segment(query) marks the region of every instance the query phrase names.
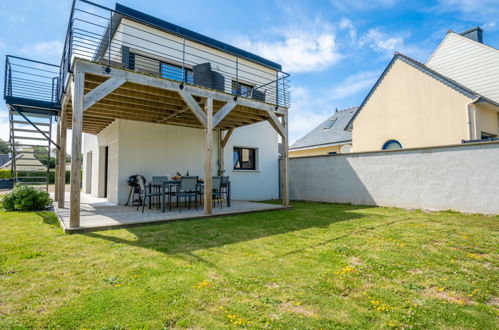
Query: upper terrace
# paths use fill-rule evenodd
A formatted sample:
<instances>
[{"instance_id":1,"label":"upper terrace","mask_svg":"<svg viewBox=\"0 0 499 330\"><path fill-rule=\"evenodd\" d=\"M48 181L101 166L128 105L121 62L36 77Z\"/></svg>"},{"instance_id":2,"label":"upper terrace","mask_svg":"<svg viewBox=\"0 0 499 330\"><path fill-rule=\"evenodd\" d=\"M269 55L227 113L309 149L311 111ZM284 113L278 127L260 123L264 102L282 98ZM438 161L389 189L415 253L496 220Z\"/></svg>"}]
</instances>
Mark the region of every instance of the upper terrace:
<instances>
[{"instance_id":1,"label":"upper terrace","mask_svg":"<svg viewBox=\"0 0 499 330\"><path fill-rule=\"evenodd\" d=\"M81 132L97 134L117 119L122 119L205 129L207 141L211 141L212 131L217 129L227 140L234 128L267 120L282 138L283 144L287 147L287 110L290 102L288 74L282 72L280 65L251 53L118 4L112 9L84 0L74 0L72 7L60 65L54 65L10 56L6 58L4 95L7 104L13 113L46 111L60 116L57 143L60 148L58 159L65 159L66 128L72 128L72 170L71 217L79 224L79 197L81 158ZM205 178L211 177L211 145L207 142L206 151ZM64 191L62 185L58 190L57 198L64 206ZM287 180L284 172L284 185L282 190L287 204ZM283 152L283 166L287 167L287 148ZM210 213L211 203L207 202L205 212ZM205 191L211 191L210 183L206 182ZM57 177L62 180L62 170Z\"/></svg>"}]
</instances>

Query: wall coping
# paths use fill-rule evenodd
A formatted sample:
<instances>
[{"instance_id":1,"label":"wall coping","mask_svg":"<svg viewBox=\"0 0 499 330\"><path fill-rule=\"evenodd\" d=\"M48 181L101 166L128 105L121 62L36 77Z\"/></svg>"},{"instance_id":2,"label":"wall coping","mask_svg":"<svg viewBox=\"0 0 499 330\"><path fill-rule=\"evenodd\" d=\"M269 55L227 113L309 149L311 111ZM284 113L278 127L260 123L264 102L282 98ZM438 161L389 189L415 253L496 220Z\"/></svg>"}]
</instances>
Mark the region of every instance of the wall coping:
<instances>
[{"instance_id":1,"label":"wall coping","mask_svg":"<svg viewBox=\"0 0 499 330\"><path fill-rule=\"evenodd\" d=\"M439 149L454 148L458 149L472 146L476 146L497 145L499 148L499 141L486 141L482 142L464 143L459 144L439 145L435 146L423 147L418 147L397 149L387 150L379 150L359 152L354 152L338 154L317 155L305 156L296 156L289 159L314 158L326 157L351 156L358 156L375 154L402 153L413 151L425 151L430 152L435 149Z\"/></svg>"}]
</instances>

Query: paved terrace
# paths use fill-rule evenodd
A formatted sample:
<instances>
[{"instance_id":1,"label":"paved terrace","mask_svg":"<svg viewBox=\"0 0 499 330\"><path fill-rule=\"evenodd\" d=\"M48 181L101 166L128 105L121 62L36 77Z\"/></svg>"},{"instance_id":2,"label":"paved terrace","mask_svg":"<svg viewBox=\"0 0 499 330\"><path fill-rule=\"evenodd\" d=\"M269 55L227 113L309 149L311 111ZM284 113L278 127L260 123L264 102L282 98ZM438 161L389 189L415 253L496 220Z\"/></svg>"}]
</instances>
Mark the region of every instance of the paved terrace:
<instances>
[{"instance_id":1,"label":"paved terrace","mask_svg":"<svg viewBox=\"0 0 499 330\"><path fill-rule=\"evenodd\" d=\"M218 216L225 215L247 213L262 211L284 209L288 208L281 205L244 201L232 200L230 208L226 207L226 202L223 203L223 208L220 208L218 204L213 208L213 213L209 216L205 215L201 206L198 211L191 206L190 210L184 207L181 208L181 212L175 208L170 211L162 212L156 208L145 208L144 213L141 212L141 207L138 212L136 206L126 206L118 205L108 202L103 198L97 198L87 194L81 194L80 217L80 226L75 228L69 228L69 219L70 215L69 202L65 202L65 208L57 208L57 203L54 203L54 209L65 232L71 233L107 229L115 227L119 227L134 226L143 224L183 220ZM66 201L69 201L69 192L66 192Z\"/></svg>"}]
</instances>

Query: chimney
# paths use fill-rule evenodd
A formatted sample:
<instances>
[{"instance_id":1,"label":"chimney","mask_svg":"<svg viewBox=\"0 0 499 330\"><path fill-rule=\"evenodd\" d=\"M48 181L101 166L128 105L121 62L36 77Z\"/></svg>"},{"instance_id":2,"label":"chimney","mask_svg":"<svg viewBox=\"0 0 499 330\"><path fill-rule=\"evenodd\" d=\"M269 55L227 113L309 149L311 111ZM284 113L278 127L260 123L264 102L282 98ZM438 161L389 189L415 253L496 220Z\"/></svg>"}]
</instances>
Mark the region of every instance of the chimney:
<instances>
[{"instance_id":1,"label":"chimney","mask_svg":"<svg viewBox=\"0 0 499 330\"><path fill-rule=\"evenodd\" d=\"M462 36L468 38L472 40L483 44L483 35L482 37L483 32L482 27L481 29L478 25L477 27L472 28L461 33L459 34Z\"/></svg>"}]
</instances>

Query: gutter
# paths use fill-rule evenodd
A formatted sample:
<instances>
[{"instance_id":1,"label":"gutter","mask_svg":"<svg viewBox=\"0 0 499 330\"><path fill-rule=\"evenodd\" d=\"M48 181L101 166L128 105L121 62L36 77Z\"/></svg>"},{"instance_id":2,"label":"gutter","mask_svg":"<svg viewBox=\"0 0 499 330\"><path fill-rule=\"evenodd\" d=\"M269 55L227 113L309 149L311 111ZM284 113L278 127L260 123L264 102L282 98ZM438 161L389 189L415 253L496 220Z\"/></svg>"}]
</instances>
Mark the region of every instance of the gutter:
<instances>
[{"instance_id":1,"label":"gutter","mask_svg":"<svg viewBox=\"0 0 499 330\"><path fill-rule=\"evenodd\" d=\"M466 104L466 116L467 134L467 138L468 140L472 140L472 131L471 120L470 107L480 100L480 96L479 96L474 99Z\"/></svg>"}]
</instances>

